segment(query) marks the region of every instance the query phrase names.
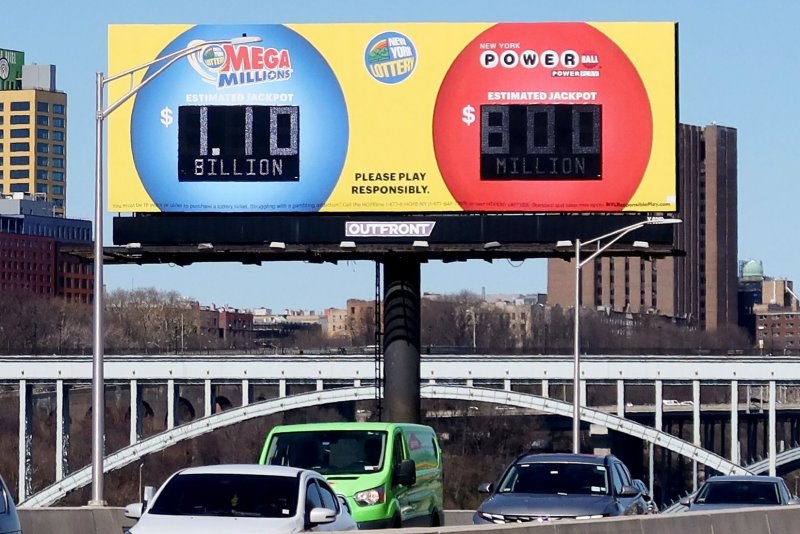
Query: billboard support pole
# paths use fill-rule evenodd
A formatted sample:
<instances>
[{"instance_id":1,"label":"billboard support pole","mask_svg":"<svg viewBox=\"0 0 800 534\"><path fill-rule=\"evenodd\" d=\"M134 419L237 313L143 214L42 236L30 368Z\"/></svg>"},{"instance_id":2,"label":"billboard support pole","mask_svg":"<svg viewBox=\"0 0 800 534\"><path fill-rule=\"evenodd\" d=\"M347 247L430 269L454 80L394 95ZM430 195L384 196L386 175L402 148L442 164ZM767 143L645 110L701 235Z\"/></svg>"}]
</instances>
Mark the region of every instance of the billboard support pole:
<instances>
[{"instance_id":1,"label":"billboard support pole","mask_svg":"<svg viewBox=\"0 0 800 534\"><path fill-rule=\"evenodd\" d=\"M420 261L411 259L397 259L384 263L384 386L386 421L416 423L421 422L420 394Z\"/></svg>"},{"instance_id":2,"label":"billboard support pole","mask_svg":"<svg viewBox=\"0 0 800 534\"><path fill-rule=\"evenodd\" d=\"M103 482L104 467L103 463L105 434L104 429L105 406L104 397L104 315L103 252L103 131L105 118L136 94L150 82L180 59L199 51L208 45L217 44L247 44L261 41L260 37L242 37L204 41L193 41L185 48L105 78L102 72L96 73L95 152L95 192L93 266L93 347L92 372L92 494L89 506L105 506ZM116 79L131 76L131 88L106 108L104 102L104 87ZM133 78L135 74L156 64L161 66L136 84Z\"/></svg>"}]
</instances>

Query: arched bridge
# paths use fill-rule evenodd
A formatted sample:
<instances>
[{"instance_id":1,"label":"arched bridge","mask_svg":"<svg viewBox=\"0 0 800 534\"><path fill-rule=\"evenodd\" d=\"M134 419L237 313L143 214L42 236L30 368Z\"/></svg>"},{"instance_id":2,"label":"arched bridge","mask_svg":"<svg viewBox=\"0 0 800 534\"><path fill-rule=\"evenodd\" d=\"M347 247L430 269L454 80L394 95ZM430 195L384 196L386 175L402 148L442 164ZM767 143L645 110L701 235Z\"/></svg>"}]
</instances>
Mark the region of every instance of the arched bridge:
<instances>
[{"instance_id":1,"label":"arched bridge","mask_svg":"<svg viewBox=\"0 0 800 534\"><path fill-rule=\"evenodd\" d=\"M374 397L374 389L370 387L352 387L309 393L262 401L202 418L161 433L124 448L106 457L104 464L104 472L111 471L132 463L146 455L160 451L177 443L243 421L288 410L338 402L370 399ZM749 474L748 470L731 462L720 456L671 435L617 416L583 407L580 412L582 420L636 437L684 456L724 474ZM499 404L537 410L545 413L572 417L572 404L534 395L508 391L458 386L426 385L421 388L422 398L461 400ZM91 466L86 466L20 503L20 507L35 507L51 505L71 491L91 483Z\"/></svg>"}]
</instances>

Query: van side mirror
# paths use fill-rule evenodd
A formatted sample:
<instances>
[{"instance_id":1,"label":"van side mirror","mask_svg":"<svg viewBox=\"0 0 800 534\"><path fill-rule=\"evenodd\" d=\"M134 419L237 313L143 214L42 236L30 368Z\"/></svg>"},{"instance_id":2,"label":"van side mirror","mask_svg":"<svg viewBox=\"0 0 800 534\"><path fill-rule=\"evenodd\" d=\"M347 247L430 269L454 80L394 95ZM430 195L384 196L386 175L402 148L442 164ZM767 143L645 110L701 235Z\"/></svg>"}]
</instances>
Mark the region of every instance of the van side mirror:
<instances>
[{"instance_id":1,"label":"van side mirror","mask_svg":"<svg viewBox=\"0 0 800 534\"><path fill-rule=\"evenodd\" d=\"M415 461L410 459L402 460L395 470L394 477L395 483L406 486L413 486L416 482L416 468Z\"/></svg>"},{"instance_id":2,"label":"van side mirror","mask_svg":"<svg viewBox=\"0 0 800 534\"><path fill-rule=\"evenodd\" d=\"M684 506L689 507L691 504L691 498L687 496L685 496L680 499L679 503Z\"/></svg>"},{"instance_id":3,"label":"van side mirror","mask_svg":"<svg viewBox=\"0 0 800 534\"><path fill-rule=\"evenodd\" d=\"M150 504L154 497L157 489L153 486L145 486L143 493L143 508L142 512L147 509L148 505Z\"/></svg>"}]
</instances>

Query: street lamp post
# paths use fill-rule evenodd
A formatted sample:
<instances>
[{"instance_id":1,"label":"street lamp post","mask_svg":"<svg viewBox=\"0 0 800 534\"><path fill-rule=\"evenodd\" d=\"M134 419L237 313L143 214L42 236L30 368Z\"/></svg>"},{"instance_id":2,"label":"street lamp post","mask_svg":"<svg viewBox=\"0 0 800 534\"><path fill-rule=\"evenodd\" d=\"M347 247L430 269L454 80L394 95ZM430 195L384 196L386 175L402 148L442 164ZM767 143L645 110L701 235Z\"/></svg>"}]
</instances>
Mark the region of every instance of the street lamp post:
<instances>
[{"instance_id":1,"label":"street lamp post","mask_svg":"<svg viewBox=\"0 0 800 534\"><path fill-rule=\"evenodd\" d=\"M627 234L648 225L657 224L675 224L683 222L679 219L650 218L640 222L583 242L579 239L575 239L575 271L574 275L575 293L574 316L574 365L573 388L573 454L580 452L580 319L580 274L581 268ZM596 243L596 248L585 259L581 259L581 248ZM570 245L570 242L559 242L558 245ZM608 240L604 245L603 240Z\"/></svg>"},{"instance_id":2,"label":"street lamp post","mask_svg":"<svg viewBox=\"0 0 800 534\"><path fill-rule=\"evenodd\" d=\"M94 222L95 229L94 256L93 343L92 378L92 497L88 504L92 506L106 506L103 494L104 416L105 409L104 394L104 324L103 239L103 128L105 118L136 94L154 79L180 59L199 51L206 46L228 44L238 45L259 42L262 38L242 36L237 38L201 41L191 41L185 48L106 78L101 71L96 74L95 183L95 199ZM105 86L113 81L126 76L131 76L131 88L114 102L106 108L103 96ZM157 64L162 64L159 68L135 85L132 80L133 74Z\"/></svg>"}]
</instances>

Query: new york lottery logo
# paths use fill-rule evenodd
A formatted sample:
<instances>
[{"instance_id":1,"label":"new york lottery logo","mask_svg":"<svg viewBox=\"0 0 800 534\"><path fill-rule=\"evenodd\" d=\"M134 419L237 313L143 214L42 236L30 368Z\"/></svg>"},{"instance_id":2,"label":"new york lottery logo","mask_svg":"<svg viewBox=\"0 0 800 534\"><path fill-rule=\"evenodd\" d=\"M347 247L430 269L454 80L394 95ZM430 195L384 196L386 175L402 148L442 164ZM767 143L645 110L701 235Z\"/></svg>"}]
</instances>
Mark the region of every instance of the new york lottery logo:
<instances>
[{"instance_id":1,"label":"new york lottery logo","mask_svg":"<svg viewBox=\"0 0 800 534\"><path fill-rule=\"evenodd\" d=\"M368 44L365 51L365 66L372 77L381 83L392 84L401 82L408 78L414 71L417 61L417 51L412 41L406 36L398 32L388 31L380 34L373 38Z\"/></svg>"}]
</instances>

